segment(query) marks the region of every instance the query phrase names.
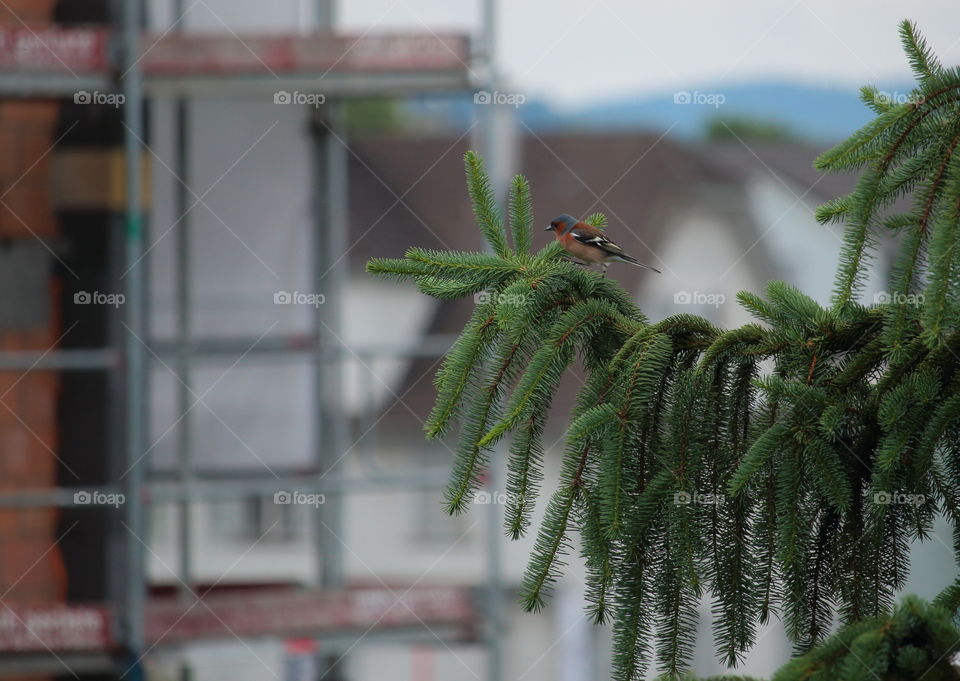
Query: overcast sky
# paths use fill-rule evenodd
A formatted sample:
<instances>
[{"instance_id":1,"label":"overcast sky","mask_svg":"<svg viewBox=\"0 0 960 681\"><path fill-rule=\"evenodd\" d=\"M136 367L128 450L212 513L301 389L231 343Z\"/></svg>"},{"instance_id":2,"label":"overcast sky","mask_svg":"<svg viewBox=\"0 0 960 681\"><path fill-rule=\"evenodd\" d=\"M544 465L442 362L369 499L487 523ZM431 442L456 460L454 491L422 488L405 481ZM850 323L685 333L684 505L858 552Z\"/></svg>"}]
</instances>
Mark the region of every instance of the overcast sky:
<instances>
[{"instance_id":1,"label":"overcast sky","mask_svg":"<svg viewBox=\"0 0 960 681\"><path fill-rule=\"evenodd\" d=\"M844 0L660 0L498 0L500 65L512 87L528 96L540 95L567 105L629 93L693 88L762 79L786 79L847 87L870 83L884 86L909 80L909 71L899 46L896 26L903 17L915 20L946 64L960 63L960 2L945 0L878 1ZM341 0L338 9L340 28L353 31L394 29L475 30L479 23L481 0Z\"/></svg>"}]
</instances>

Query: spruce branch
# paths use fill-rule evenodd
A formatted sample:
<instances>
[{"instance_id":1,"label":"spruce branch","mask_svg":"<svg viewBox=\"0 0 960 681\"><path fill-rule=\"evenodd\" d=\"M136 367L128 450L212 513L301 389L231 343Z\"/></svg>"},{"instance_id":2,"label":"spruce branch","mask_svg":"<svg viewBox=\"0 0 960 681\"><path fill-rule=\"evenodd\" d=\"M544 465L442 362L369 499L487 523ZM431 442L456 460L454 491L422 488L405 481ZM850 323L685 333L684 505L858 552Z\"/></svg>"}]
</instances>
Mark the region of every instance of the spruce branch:
<instances>
[{"instance_id":1,"label":"spruce branch","mask_svg":"<svg viewBox=\"0 0 960 681\"><path fill-rule=\"evenodd\" d=\"M772 281L762 293L740 292L736 298L755 322L728 331L690 314L649 321L618 283L571 263L556 241L532 253L532 188L518 175L508 189L511 246L480 156L470 151L465 158L468 191L479 231L493 252L469 253L410 248L403 259L373 259L366 267L374 275L413 281L420 291L441 300L474 295L480 300L437 375L437 402L426 424L427 437L442 437L461 425L445 503L451 513L465 510L499 442L508 437L506 533L516 539L528 529L541 487L551 488L522 585L521 603L528 611L543 608L578 534L587 574L587 610L592 622L612 624L614 679L633 681L655 663L666 678L681 679L692 655L699 598L710 595L717 655L732 667L751 649L759 625L779 616L800 655L774 678L888 679L925 678L956 679L938 656L951 650L948 610L957 613L960 589L954 584L932 607L910 597L895 607L894 597L909 575L909 542L927 540L938 513L952 526L954 551L960 557L960 196L960 69L941 66L912 23L899 27L905 51L919 82L905 102L896 102L870 86L860 92L876 118L815 161L821 171L860 171L856 190L818 208L817 221L844 225L844 233L831 304L825 307L788 284ZM550 486L543 481L544 435L561 381L575 364L584 380L569 418L559 480ZM877 244L891 235L898 242L885 299L862 301ZM585 220L602 229L607 218L595 213Z\"/></svg>"}]
</instances>

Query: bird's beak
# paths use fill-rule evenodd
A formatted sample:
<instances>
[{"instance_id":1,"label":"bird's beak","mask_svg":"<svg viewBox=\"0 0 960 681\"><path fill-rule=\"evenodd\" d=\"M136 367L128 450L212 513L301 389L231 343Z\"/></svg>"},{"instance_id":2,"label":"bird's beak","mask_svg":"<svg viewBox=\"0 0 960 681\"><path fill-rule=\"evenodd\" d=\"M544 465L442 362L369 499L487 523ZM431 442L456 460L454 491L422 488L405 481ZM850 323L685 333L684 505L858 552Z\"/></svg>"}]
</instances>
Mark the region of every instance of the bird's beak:
<instances>
[{"instance_id":1,"label":"bird's beak","mask_svg":"<svg viewBox=\"0 0 960 681\"><path fill-rule=\"evenodd\" d=\"M553 225L552 224L548 224L545 229L544 231L550 231L553 229Z\"/></svg>"}]
</instances>

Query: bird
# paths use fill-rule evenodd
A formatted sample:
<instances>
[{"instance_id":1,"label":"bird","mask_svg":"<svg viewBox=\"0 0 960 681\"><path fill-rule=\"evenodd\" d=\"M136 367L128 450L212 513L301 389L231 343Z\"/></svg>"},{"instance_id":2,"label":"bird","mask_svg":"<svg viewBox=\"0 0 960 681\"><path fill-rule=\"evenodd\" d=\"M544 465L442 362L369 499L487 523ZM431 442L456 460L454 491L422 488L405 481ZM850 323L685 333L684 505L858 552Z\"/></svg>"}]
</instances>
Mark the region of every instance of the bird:
<instances>
[{"instance_id":1,"label":"bird","mask_svg":"<svg viewBox=\"0 0 960 681\"><path fill-rule=\"evenodd\" d=\"M587 264L602 264L604 277L609 263L615 261L625 262L660 273L657 269L642 263L626 253L622 248L608 238L598 229L564 213L553 219L544 231L553 231L558 242L572 255Z\"/></svg>"}]
</instances>

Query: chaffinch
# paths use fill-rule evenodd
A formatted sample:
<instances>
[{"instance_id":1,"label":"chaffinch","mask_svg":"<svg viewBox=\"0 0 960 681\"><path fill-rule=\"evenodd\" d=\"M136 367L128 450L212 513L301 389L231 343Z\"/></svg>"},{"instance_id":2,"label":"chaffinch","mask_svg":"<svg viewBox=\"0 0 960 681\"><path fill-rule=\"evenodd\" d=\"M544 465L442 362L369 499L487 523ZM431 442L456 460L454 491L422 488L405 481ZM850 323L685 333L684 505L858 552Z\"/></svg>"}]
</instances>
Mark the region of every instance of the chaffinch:
<instances>
[{"instance_id":1,"label":"chaffinch","mask_svg":"<svg viewBox=\"0 0 960 681\"><path fill-rule=\"evenodd\" d=\"M578 221L568 214L562 214L550 222L545 231L554 231L556 239L572 255L587 264L602 264L604 277L609 263L615 261L625 262L661 273L657 269L643 264L628 254L619 246L605 237L601 231L583 222Z\"/></svg>"}]
</instances>

